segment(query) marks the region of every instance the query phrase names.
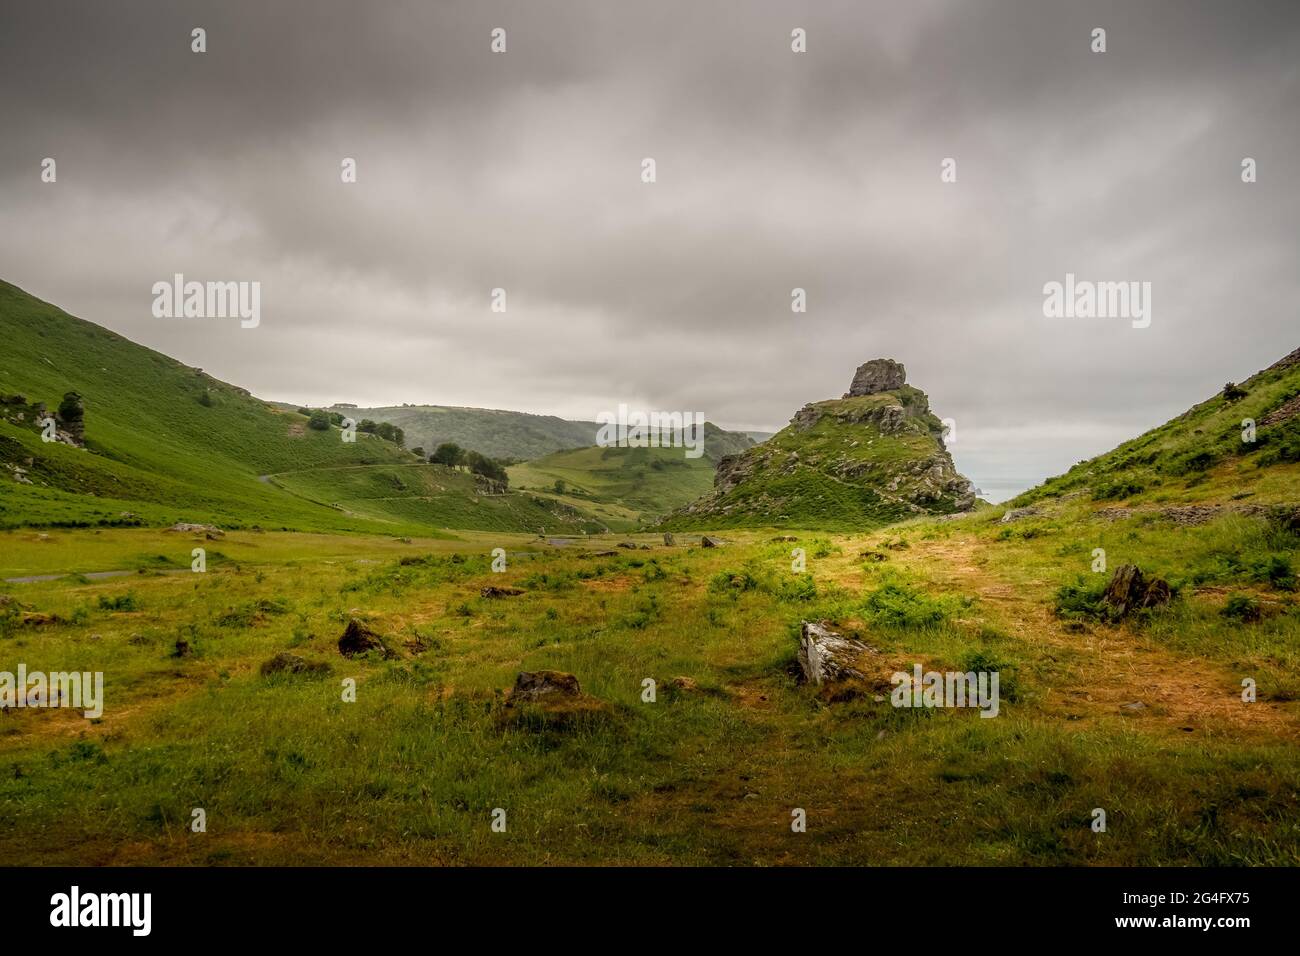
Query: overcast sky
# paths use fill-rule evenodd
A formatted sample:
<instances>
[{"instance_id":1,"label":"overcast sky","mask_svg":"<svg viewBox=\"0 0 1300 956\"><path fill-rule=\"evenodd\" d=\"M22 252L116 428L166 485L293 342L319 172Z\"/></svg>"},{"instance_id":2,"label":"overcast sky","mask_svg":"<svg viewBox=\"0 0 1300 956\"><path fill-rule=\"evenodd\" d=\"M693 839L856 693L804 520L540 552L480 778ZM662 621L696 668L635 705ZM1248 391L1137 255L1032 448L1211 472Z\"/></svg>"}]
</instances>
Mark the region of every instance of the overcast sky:
<instances>
[{"instance_id":1,"label":"overcast sky","mask_svg":"<svg viewBox=\"0 0 1300 956\"><path fill-rule=\"evenodd\" d=\"M777 430L804 403L843 394L858 363L882 355L900 360L940 416L956 419L956 464L992 498L1001 498L1157 424L1300 345L1300 4L1293 2L712 2L351 2L43 2L0 5L0 276L76 314L270 399L308 403L434 403L516 409L587 420L616 405L700 412L725 427ZM260 281L262 321L155 319L151 286L180 272L188 279ZM1043 285L1070 272L1085 280L1152 282L1152 321L1044 318ZM807 289L808 312L791 313L791 288ZM507 289L507 313L490 311L490 290ZM341 183L342 158L356 158L357 183ZM191 52L192 28L207 30L207 53ZM1242 158L1257 160L1258 182L1242 183ZM494 27L506 29L507 53L490 52ZM43 158L57 160L57 183L41 182ZM957 182L940 182L943 158L956 159ZM1091 52L1093 27L1106 28L1106 53ZM795 27L807 30L807 53L790 51ZM656 160L657 182L641 182L642 158Z\"/></svg>"}]
</instances>

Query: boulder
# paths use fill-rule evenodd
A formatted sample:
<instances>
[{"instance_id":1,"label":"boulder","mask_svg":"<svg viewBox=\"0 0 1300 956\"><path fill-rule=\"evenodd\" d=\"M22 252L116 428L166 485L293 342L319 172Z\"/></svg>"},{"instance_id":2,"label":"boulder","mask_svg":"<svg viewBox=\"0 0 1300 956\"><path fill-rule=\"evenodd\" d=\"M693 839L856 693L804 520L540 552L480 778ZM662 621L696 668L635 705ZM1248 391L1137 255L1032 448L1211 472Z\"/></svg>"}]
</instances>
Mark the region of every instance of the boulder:
<instances>
[{"instance_id":1,"label":"boulder","mask_svg":"<svg viewBox=\"0 0 1300 956\"><path fill-rule=\"evenodd\" d=\"M706 548L715 548L720 547L722 543L721 540L706 535L701 538L701 547Z\"/></svg>"},{"instance_id":2,"label":"boulder","mask_svg":"<svg viewBox=\"0 0 1300 956\"><path fill-rule=\"evenodd\" d=\"M480 590L480 596L484 598L499 598L517 596L525 593L522 589L504 586L486 586Z\"/></svg>"},{"instance_id":3,"label":"boulder","mask_svg":"<svg viewBox=\"0 0 1300 956\"><path fill-rule=\"evenodd\" d=\"M1010 523L1025 518L1034 516L1038 514L1038 508L1030 507L1008 509L1001 518L1001 523Z\"/></svg>"},{"instance_id":4,"label":"boulder","mask_svg":"<svg viewBox=\"0 0 1300 956\"><path fill-rule=\"evenodd\" d=\"M507 703L532 702L567 698L578 699L582 694L578 680L575 675L563 672L548 670L542 670L535 672L520 672L517 676L515 683L507 698Z\"/></svg>"},{"instance_id":5,"label":"boulder","mask_svg":"<svg viewBox=\"0 0 1300 956\"><path fill-rule=\"evenodd\" d=\"M1115 618L1121 618L1136 610L1161 606L1168 603L1172 597L1172 591L1167 582L1158 578L1147 579L1136 565L1129 564L1116 569L1103 594L1103 601L1110 607Z\"/></svg>"},{"instance_id":6,"label":"boulder","mask_svg":"<svg viewBox=\"0 0 1300 956\"><path fill-rule=\"evenodd\" d=\"M300 656L286 652L281 652L261 665L260 672L264 677L277 674L286 674L325 675L333 669L327 662L310 662Z\"/></svg>"},{"instance_id":7,"label":"boulder","mask_svg":"<svg viewBox=\"0 0 1300 956\"><path fill-rule=\"evenodd\" d=\"M379 651L383 657L388 658L396 656L387 646L381 636L357 619L352 618L338 642L338 649L343 656L350 657L360 656L373 651Z\"/></svg>"},{"instance_id":8,"label":"boulder","mask_svg":"<svg viewBox=\"0 0 1300 956\"><path fill-rule=\"evenodd\" d=\"M670 547L675 546L675 538L671 532L664 532L663 537L663 541L664 545Z\"/></svg>"},{"instance_id":9,"label":"boulder","mask_svg":"<svg viewBox=\"0 0 1300 956\"><path fill-rule=\"evenodd\" d=\"M818 686L854 679L861 680L867 677L860 668L862 658L878 652L863 642L838 634L820 623L802 622L798 660L804 677L808 682Z\"/></svg>"},{"instance_id":10,"label":"boulder","mask_svg":"<svg viewBox=\"0 0 1300 956\"><path fill-rule=\"evenodd\" d=\"M905 385L906 377L904 365L893 360L884 358L871 360L863 364L857 369L846 397L854 397L875 394L880 392L897 390Z\"/></svg>"}]
</instances>

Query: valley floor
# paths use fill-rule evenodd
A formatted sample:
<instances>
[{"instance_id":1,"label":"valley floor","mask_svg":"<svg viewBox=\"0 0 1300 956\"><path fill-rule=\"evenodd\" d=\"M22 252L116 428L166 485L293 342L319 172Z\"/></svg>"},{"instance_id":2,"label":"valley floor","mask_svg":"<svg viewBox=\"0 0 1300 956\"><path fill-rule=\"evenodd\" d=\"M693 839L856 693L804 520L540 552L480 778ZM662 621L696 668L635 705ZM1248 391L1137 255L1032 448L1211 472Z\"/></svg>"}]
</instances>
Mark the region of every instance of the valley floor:
<instances>
[{"instance_id":1,"label":"valley floor","mask_svg":"<svg viewBox=\"0 0 1300 956\"><path fill-rule=\"evenodd\" d=\"M71 573L61 579L0 585L0 670L104 672L104 716L92 721L69 709L10 709L0 715L0 849L9 861L33 864L871 864L1187 865L1300 863L1300 625L1291 560L1300 558L1300 538L1259 518L1225 514L1192 526L1152 514L1098 515L1091 505L1002 524L998 508L955 521L911 523L864 535L728 530L721 548L700 548L698 535L631 535L557 539L461 532L448 541L232 531L221 539L140 529L0 533L0 579ZM881 693L839 698L799 682L796 656L800 621L822 620L879 648ZM894 709L887 698L889 673L920 663L925 670L998 670L1001 711ZM1100 547L1111 569L1129 561L1170 579L1179 594L1169 608L1117 624L1097 620L1090 602L1107 575L1090 570ZM594 706L569 717L516 711L503 700L518 671L547 668L574 673ZM385 637L396 657L343 658L337 640L354 617ZM260 666L282 650L331 666L326 676L261 675ZM194 547L208 549L207 571L189 571ZM521 588L517 596L483 597L486 586ZM191 832L194 808L205 810L207 832ZM494 574L492 548L504 548L507 569ZM1242 701L1243 679L1257 683L1258 700ZM344 679L356 679L356 702L342 700ZM807 832L791 830L794 810L806 812ZM804 550L806 573L792 570L794 548ZM87 572L131 571L131 575L93 580ZM1093 830L1096 808L1106 811L1106 832ZM505 810L505 833L492 829L496 809Z\"/></svg>"}]
</instances>

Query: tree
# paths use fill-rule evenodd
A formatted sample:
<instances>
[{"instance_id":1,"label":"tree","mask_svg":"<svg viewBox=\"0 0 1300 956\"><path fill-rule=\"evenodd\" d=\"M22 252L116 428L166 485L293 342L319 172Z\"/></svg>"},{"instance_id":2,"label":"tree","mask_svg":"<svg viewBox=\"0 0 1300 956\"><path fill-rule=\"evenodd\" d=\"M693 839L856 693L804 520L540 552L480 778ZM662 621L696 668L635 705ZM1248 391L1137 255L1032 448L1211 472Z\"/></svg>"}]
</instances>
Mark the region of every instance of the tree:
<instances>
[{"instance_id":1,"label":"tree","mask_svg":"<svg viewBox=\"0 0 1300 956\"><path fill-rule=\"evenodd\" d=\"M459 445L449 442L439 444L429 459L430 463L441 464L450 467L457 467L463 464L465 460L465 452Z\"/></svg>"},{"instance_id":2,"label":"tree","mask_svg":"<svg viewBox=\"0 0 1300 956\"><path fill-rule=\"evenodd\" d=\"M325 410L317 409L312 412L308 423L309 427L315 430L328 430L331 424L329 415Z\"/></svg>"},{"instance_id":3,"label":"tree","mask_svg":"<svg viewBox=\"0 0 1300 956\"><path fill-rule=\"evenodd\" d=\"M567 487L566 482L562 479L557 479L554 483L554 492L561 495L565 494Z\"/></svg>"},{"instance_id":4,"label":"tree","mask_svg":"<svg viewBox=\"0 0 1300 956\"><path fill-rule=\"evenodd\" d=\"M474 451L469 451L466 455L466 460L470 471L474 474L488 479L501 485L503 489L508 485L508 475L504 466L494 460Z\"/></svg>"}]
</instances>

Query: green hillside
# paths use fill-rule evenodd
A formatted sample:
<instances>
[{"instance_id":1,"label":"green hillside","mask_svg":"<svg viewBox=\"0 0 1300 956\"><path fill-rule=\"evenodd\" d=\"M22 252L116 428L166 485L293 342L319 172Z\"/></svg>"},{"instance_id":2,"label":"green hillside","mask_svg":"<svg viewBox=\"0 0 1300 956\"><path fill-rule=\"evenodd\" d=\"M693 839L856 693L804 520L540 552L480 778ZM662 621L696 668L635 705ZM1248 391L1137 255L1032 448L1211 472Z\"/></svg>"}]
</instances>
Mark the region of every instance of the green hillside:
<instances>
[{"instance_id":1,"label":"green hillside","mask_svg":"<svg viewBox=\"0 0 1300 956\"><path fill-rule=\"evenodd\" d=\"M1300 473L1300 352L1299 348L1265 370L1203 402L1174 419L1098 457L1079 463L1066 472L1019 496L1011 505L1028 506L1045 500L1079 496L1098 502L1191 504L1220 501L1262 503L1295 500ZM1250 442L1249 423L1254 422L1254 440Z\"/></svg>"},{"instance_id":2,"label":"green hillside","mask_svg":"<svg viewBox=\"0 0 1300 956\"><path fill-rule=\"evenodd\" d=\"M708 457L686 458L680 448L603 448L594 446L556 453L509 468L512 488L535 491L592 514L613 530L626 530L664 515L706 493L713 483L714 464ZM558 491L556 481L563 483Z\"/></svg>"},{"instance_id":3,"label":"green hillside","mask_svg":"<svg viewBox=\"0 0 1300 956\"><path fill-rule=\"evenodd\" d=\"M331 410L347 415L359 421L366 418L395 425L403 429L407 447L422 448L429 454L443 442L451 442L493 458L520 461L532 460L560 451L595 446L601 425L594 422L569 421L557 417L512 411L463 407L410 405L368 408L335 405ZM715 462L723 456L739 452L755 443L746 433L727 431L705 422L705 455Z\"/></svg>"},{"instance_id":4,"label":"green hillside","mask_svg":"<svg viewBox=\"0 0 1300 956\"><path fill-rule=\"evenodd\" d=\"M404 405L369 408L334 406L332 410L346 414L358 420L369 418L376 421L389 422L403 429L407 447L419 447L430 453L441 443L451 442L493 458L528 459L540 457L564 449L595 444L598 427L594 422L576 422L549 416L502 410L444 406Z\"/></svg>"},{"instance_id":5,"label":"green hillside","mask_svg":"<svg viewBox=\"0 0 1300 956\"><path fill-rule=\"evenodd\" d=\"M889 390L806 405L785 428L759 446L720 461L713 490L708 495L671 515L663 524L670 529L704 528L775 527L826 529L867 529L915 516L966 511L976 503L968 481L956 472L942 442L942 422L930 412L927 396L921 390L905 385Z\"/></svg>"},{"instance_id":6,"label":"green hillside","mask_svg":"<svg viewBox=\"0 0 1300 956\"><path fill-rule=\"evenodd\" d=\"M523 496L480 508L472 488L457 480L446 487L453 500L434 508L397 495L349 509L347 489L328 487L344 473L339 466L431 468L392 443L358 433L356 443L343 442L339 429L315 430L301 414L279 410L232 386L32 297L11 284L0 282L0 334L6 346L0 357L0 527L68 525L166 524L178 521L214 522L220 526L423 533L430 527L445 527L456 514L475 516L466 527L533 530L553 513L552 505ZM38 418L41 404L53 411L68 391L80 393L84 407L85 448L42 440ZM295 481L276 481L261 476L293 472ZM318 471L310 481L300 476Z\"/></svg>"}]
</instances>

